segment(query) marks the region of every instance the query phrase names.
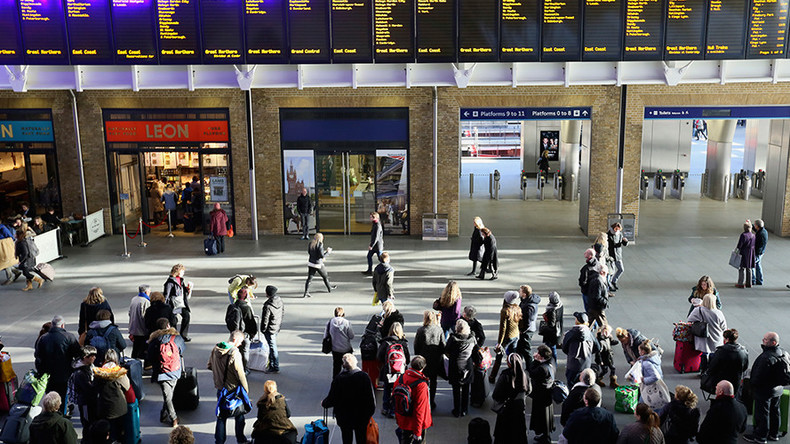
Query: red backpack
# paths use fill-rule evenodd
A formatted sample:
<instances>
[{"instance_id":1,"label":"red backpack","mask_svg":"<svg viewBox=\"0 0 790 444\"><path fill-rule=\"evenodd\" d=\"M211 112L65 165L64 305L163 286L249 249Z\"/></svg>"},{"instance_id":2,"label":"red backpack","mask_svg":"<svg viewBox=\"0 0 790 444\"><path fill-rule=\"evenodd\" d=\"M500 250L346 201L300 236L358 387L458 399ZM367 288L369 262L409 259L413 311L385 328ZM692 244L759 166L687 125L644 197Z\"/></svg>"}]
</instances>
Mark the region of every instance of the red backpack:
<instances>
[{"instance_id":1,"label":"red backpack","mask_svg":"<svg viewBox=\"0 0 790 444\"><path fill-rule=\"evenodd\" d=\"M406 367L406 359L402 344L395 342L388 347L387 354L387 366L388 374L401 374L405 373Z\"/></svg>"},{"instance_id":2,"label":"red backpack","mask_svg":"<svg viewBox=\"0 0 790 444\"><path fill-rule=\"evenodd\" d=\"M160 364L160 368L159 373L169 373L179 371L181 368L181 362L178 347L175 342L175 336L171 334L169 341L165 342L160 342L159 348L160 356L159 360Z\"/></svg>"},{"instance_id":3,"label":"red backpack","mask_svg":"<svg viewBox=\"0 0 790 444\"><path fill-rule=\"evenodd\" d=\"M409 384L405 384L403 380L403 374L398 379L392 395L394 408L395 413L402 416L412 416L414 412L414 408L413 393L417 386L422 382L428 382L423 379L419 379Z\"/></svg>"}]
</instances>

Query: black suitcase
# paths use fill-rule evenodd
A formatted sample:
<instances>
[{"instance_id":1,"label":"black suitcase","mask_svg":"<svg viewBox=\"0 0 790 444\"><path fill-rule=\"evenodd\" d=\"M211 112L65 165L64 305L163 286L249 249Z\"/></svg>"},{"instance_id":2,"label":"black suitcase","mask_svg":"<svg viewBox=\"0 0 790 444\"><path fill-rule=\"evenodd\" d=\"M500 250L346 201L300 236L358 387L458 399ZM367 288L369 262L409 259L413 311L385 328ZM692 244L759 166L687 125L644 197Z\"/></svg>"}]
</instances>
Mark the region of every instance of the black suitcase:
<instances>
[{"instance_id":1,"label":"black suitcase","mask_svg":"<svg viewBox=\"0 0 790 444\"><path fill-rule=\"evenodd\" d=\"M481 407L484 403L488 395L488 390L485 379L486 379L486 372L476 367L474 370L473 378L470 390L470 405L477 408Z\"/></svg>"},{"instance_id":2,"label":"black suitcase","mask_svg":"<svg viewBox=\"0 0 790 444\"><path fill-rule=\"evenodd\" d=\"M193 367L184 367L181 377L178 380L174 391L173 402L175 409L180 410L195 410L199 404L199 391L197 375L197 370Z\"/></svg>"},{"instance_id":3,"label":"black suitcase","mask_svg":"<svg viewBox=\"0 0 790 444\"><path fill-rule=\"evenodd\" d=\"M137 400L142 401L145 396L142 379L143 377L143 368L142 361L124 356L121 360L121 365L127 369L127 375L129 379Z\"/></svg>"},{"instance_id":4,"label":"black suitcase","mask_svg":"<svg viewBox=\"0 0 790 444\"><path fill-rule=\"evenodd\" d=\"M485 418L477 417L471 420L468 425L468 435L467 444L491 444L492 441L489 423Z\"/></svg>"},{"instance_id":5,"label":"black suitcase","mask_svg":"<svg viewBox=\"0 0 790 444\"><path fill-rule=\"evenodd\" d=\"M184 216L183 220L184 226L184 232L195 232L195 222L194 215L191 213L186 213Z\"/></svg>"},{"instance_id":6,"label":"black suitcase","mask_svg":"<svg viewBox=\"0 0 790 444\"><path fill-rule=\"evenodd\" d=\"M379 330L382 322L382 316L378 315L373 315L365 328L365 334L370 333L375 335L379 334Z\"/></svg>"},{"instance_id":7,"label":"black suitcase","mask_svg":"<svg viewBox=\"0 0 790 444\"><path fill-rule=\"evenodd\" d=\"M211 256L218 254L218 249L217 240L212 236L208 236L204 241L204 251L206 255Z\"/></svg>"}]
</instances>

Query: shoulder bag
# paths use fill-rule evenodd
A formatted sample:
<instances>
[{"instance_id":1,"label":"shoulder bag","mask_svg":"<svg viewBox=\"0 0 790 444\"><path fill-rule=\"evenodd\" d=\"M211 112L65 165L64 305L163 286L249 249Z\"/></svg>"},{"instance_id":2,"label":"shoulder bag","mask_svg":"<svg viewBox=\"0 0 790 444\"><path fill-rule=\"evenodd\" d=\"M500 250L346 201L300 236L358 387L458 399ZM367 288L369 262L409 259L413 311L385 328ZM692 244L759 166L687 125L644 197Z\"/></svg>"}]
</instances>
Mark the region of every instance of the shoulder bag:
<instances>
[{"instance_id":1,"label":"shoulder bag","mask_svg":"<svg viewBox=\"0 0 790 444\"><path fill-rule=\"evenodd\" d=\"M705 338L708 337L708 323L705 321L694 321L691 326L691 332L693 336L697 337L701 337Z\"/></svg>"},{"instance_id":2,"label":"shoulder bag","mask_svg":"<svg viewBox=\"0 0 790 444\"><path fill-rule=\"evenodd\" d=\"M328 322L325 333L327 335L323 338L322 345L322 353L327 354L331 353L332 351L332 341L331 336L329 333L329 324Z\"/></svg>"},{"instance_id":3,"label":"shoulder bag","mask_svg":"<svg viewBox=\"0 0 790 444\"><path fill-rule=\"evenodd\" d=\"M215 413L218 418L226 418L235 417L249 413L252 409L252 405L247 392L241 384L237 385L234 389L228 390L225 386L228 368L230 364L230 355L227 360L225 372L223 380L223 386L218 393L218 399Z\"/></svg>"}]
</instances>

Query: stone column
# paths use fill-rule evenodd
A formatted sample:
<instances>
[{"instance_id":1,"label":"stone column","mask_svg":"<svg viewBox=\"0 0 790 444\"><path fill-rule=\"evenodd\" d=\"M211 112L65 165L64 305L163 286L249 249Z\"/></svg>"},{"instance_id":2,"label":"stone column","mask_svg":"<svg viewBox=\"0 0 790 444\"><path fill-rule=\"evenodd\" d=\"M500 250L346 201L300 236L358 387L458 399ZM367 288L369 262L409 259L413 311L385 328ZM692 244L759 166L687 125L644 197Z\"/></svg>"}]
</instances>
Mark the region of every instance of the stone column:
<instances>
[{"instance_id":1,"label":"stone column","mask_svg":"<svg viewBox=\"0 0 790 444\"><path fill-rule=\"evenodd\" d=\"M564 184L563 200L575 200L578 187L579 173L579 161L580 141L582 121L578 120L566 120L561 121L560 132L560 144L559 148L561 157L560 174L562 175Z\"/></svg>"},{"instance_id":2,"label":"stone column","mask_svg":"<svg viewBox=\"0 0 790 444\"><path fill-rule=\"evenodd\" d=\"M718 200L725 201L729 193L730 181L728 178L730 175L732 143L737 122L736 120L712 120L708 122L708 140L706 166L708 185L708 190L707 197Z\"/></svg>"}]
</instances>

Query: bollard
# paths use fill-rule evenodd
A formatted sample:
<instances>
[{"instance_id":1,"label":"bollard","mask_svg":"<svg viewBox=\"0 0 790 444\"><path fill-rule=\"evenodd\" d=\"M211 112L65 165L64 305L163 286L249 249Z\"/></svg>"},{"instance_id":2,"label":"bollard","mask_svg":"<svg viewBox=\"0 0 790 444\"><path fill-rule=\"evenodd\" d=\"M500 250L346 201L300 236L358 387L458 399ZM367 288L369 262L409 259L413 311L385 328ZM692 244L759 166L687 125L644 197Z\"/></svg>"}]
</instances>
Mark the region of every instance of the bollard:
<instances>
[{"instance_id":1,"label":"bollard","mask_svg":"<svg viewBox=\"0 0 790 444\"><path fill-rule=\"evenodd\" d=\"M168 221L169 233L167 237L172 238L174 237L174 235L172 231L171 211L172 210L168 210L167 213L168 217Z\"/></svg>"},{"instance_id":2,"label":"bollard","mask_svg":"<svg viewBox=\"0 0 790 444\"><path fill-rule=\"evenodd\" d=\"M124 252L121 256L125 258L129 258L130 257L130 253L128 251L127 246L127 242L126 238L127 234L126 227L125 223L123 224L122 225L122 234L123 240Z\"/></svg>"},{"instance_id":3,"label":"bollard","mask_svg":"<svg viewBox=\"0 0 790 444\"><path fill-rule=\"evenodd\" d=\"M491 199L495 198L494 197L493 173L489 173L489 194Z\"/></svg>"},{"instance_id":4,"label":"bollard","mask_svg":"<svg viewBox=\"0 0 790 444\"><path fill-rule=\"evenodd\" d=\"M140 238L140 242L137 247L142 247L144 248L148 245L144 241L143 225L142 218L139 218L139 228Z\"/></svg>"}]
</instances>

